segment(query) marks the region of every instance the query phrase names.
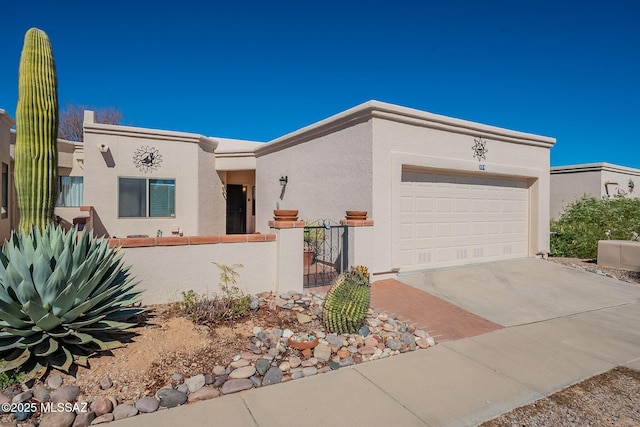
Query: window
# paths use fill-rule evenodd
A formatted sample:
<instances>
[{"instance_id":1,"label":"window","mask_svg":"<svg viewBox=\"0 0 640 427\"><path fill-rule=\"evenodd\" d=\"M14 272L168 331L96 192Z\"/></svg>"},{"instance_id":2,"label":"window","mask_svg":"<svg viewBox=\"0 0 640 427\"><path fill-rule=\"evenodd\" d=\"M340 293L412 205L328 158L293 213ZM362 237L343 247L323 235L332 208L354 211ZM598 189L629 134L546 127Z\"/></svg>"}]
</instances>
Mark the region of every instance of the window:
<instances>
[{"instance_id":1,"label":"window","mask_svg":"<svg viewBox=\"0 0 640 427\"><path fill-rule=\"evenodd\" d=\"M119 217L175 217L175 180L171 179L122 178L119 178L119 200L118 211Z\"/></svg>"},{"instance_id":2,"label":"window","mask_svg":"<svg viewBox=\"0 0 640 427\"><path fill-rule=\"evenodd\" d=\"M56 207L77 207L83 205L83 177L67 176L59 176L58 183L58 197L56 203Z\"/></svg>"}]
</instances>

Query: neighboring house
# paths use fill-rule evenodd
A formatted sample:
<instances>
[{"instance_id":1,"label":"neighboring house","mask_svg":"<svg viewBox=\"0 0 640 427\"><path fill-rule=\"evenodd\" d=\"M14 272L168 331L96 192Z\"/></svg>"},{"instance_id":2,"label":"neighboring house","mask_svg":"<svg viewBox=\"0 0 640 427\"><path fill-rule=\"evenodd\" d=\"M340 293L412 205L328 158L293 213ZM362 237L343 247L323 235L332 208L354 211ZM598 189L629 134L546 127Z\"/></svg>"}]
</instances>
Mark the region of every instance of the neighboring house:
<instances>
[{"instance_id":1,"label":"neighboring house","mask_svg":"<svg viewBox=\"0 0 640 427\"><path fill-rule=\"evenodd\" d=\"M267 143L210 137L187 133L95 123L92 111L85 114L83 145L64 145L66 164L61 167L62 206L55 211L69 224L83 214L74 203L92 207L92 227L97 235L117 236L171 234L199 235L268 232L273 209L298 209L301 220L328 219L338 223L347 210L365 210L374 222L372 247L355 249L369 251L372 273L384 274L532 256L549 249L550 150L555 139L446 117L386 103L370 101Z\"/></svg>"},{"instance_id":2,"label":"neighboring house","mask_svg":"<svg viewBox=\"0 0 640 427\"><path fill-rule=\"evenodd\" d=\"M635 185L640 182L640 169L636 169L607 163L585 164L551 167L551 219L558 219L566 207L585 195L600 198L606 198L621 195L627 197L639 197L640 189L636 189Z\"/></svg>"},{"instance_id":3,"label":"neighboring house","mask_svg":"<svg viewBox=\"0 0 640 427\"><path fill-rule=\"evenodd\" d=\"M0 242L4 242L4 240L10 237L12 226L12 209L14 209L12 198L13 180L10 172L11 164L11 158L10 149L15 137L11 129L15 123L14 121L4 110L0 109L0 165L1 171L0 194Z\"/></svg>"}]
</instances>

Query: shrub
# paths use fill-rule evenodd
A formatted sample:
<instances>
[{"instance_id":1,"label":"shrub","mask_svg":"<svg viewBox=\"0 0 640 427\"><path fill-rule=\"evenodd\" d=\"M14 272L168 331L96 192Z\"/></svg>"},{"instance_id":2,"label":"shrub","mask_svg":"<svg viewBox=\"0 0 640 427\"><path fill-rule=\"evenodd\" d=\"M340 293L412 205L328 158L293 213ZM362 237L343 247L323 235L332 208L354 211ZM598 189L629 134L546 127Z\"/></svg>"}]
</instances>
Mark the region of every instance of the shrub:
<instances>
[{"instance_id":1,"label":"shrub","mask_svg":"<svg viewBox=\"0 0 640 427\"><path fill-rule=\"evenodd\" d=\"M619 240L637 240L640 230L640 199L629 198L618 196L608 199L601 199L585 196L572 204L566 209L559 219L551 222L551 254L555 256L586 258L597 258L597 241L610 239Z\"/></svg>"},{"instance_id":2,"label":"shrub","mask_svg":"<svg viewBox=\"0 0 640 427\"><path fill-rule=\"evenodd\" d=\"M327 294L323 309L323 323L328 330L339 334L346 333L356 333L363 324L365 318L369 308L370 298L370 291L369 274L367 268L362 266L349 268L349 270L338 277Z\"/></svg>"},{"instance_id":3,"label":"shrub","mask_svg":"<svg viewBox=\"0 0 640 427\"><path fill-rule=\"evenodd\" d=\"M207 296L202 296L192 290L182 292L182 300L178 302L175 306L178 311L188 317L195 323L214 323L219 320L234 320L248 315L251 309L251 296L243 293L237 286L237 278L240 276L236 269L241 268L242 264L236 264L229 266L213 262L220 270L219 282L220 293L211 298Z\"/></svg>"},{"instance_id":4,"label":"shrub","mask_svg":"<svg viewBox=\"0 0 640 427\"><path fill-rule=\"evenodd\" d=\"M29 233L14 233L0 250L0 329L0 372L23 371L28 379L42 376L50 366L68 372L73 364L86 366L88 356L98 351L112 349L123 345L117 338L136 324L123 321L143 312L142 308L133 306L138 302L138 292L121 263L121 255L110 249L106 240L93 238L92 233L79 234L76 229L66 232L59 227L49 226L42 232L34 226Z\"/></svg>"}]
</instances>

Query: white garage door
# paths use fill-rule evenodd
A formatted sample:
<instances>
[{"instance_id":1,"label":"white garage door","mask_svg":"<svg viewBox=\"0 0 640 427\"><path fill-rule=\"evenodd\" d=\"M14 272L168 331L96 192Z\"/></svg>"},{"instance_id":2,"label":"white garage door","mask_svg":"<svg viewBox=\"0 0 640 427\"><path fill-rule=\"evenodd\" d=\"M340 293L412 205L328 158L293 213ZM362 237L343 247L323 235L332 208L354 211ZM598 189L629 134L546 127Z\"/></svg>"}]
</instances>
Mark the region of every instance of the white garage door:
<instances>
[{"instance_id":1,"label":"white garage door","mask_svg":"<svg viewBox=\"0 0 640 427\"><path fill-rule=\"evenodd\" d=\"M433 171L403 169L401 187L401 271L460 265L528 256L529 226L529 194L526 180L484 176L442 173Z\"/></svg>"}]
</instances>

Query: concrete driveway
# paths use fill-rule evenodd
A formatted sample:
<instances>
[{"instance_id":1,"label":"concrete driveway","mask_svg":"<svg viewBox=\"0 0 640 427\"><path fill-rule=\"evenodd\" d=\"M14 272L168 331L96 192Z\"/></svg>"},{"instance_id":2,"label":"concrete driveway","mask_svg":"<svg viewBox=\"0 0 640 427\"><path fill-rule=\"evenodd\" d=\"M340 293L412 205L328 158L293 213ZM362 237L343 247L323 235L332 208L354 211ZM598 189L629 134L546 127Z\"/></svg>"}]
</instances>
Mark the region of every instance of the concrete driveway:
<instances>
[{"instance_id":1,"label":"concrete driveway","mask_svg":"<svg viewBox=\"0 0 640 427\"><path fill-rule=\"evenodd\" d=\"M419 272L398 277L401 282L428 292L481 317L506 327L527 324L605 308L618 306L640 301L640 286L627 283L603 276L563 266L554 262L529 258L495 262L472 266Z\"/></svg>"}]
</instances>

